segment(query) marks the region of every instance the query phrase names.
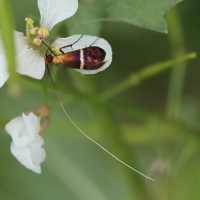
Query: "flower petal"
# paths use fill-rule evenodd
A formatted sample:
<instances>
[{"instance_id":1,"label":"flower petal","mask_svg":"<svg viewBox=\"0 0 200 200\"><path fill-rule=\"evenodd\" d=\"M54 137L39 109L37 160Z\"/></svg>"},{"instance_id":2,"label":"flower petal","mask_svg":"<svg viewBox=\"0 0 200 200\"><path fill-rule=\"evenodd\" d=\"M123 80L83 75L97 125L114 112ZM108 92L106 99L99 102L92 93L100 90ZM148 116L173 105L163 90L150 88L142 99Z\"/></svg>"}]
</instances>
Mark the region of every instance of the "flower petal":
<instances>
[{"instance_id":1,"label":"flower petal","mask_svg":"<svg viewBox=\"0 0 200 200\"><path fill-rule=\"evenodd\" d=\"M37 173L41 173L41 166L38 164L33 163L31 152L30 148L27 146L22 148L18 147L17 148L13 142L11 144L11 151L12 153L18 160L20 162L26 167L31 170Z\"/></svg>"},{"instance_id":2,"label":"flower petal","mask_svg":"<svg viewBox=\"0 0 200 200\"><path fill-rule=\"evenodd\" d=\"M73 36L66 38L59 38L55 40L52 44L52 47L60 47L58 48L72 44L78 40L80 37L82 38L80 40L71 47L69 47L62 49L64 52L68 52L88 47L93 43L95 43L91 46L94 46L102 48L106 52L106 56L104 60L105 61L107 61L102 67L96 70L92 70L74 69L77 71L84 74L94 74L104 70L111 64L112 60L112 49L110 45L105 39L101 38L99 38L96 42L94 41L98 38L95 36L84 35L81 37L82 36L80 35L73 35Z\"/></svg>"},{"instance_id":3,"label":"flower petal","mask_svg":"<svg viewBox=\"0 0 200 200\"><path fill-rule=\"evenodd\" d=\"M21 133L24 127L24 122L22 116L18 117L17 117L13 119L7 124L6 124L5 128L6 130L11 136L13 140L13 141L17 147L22 147L26 146L29 142L29 138L25 136L21 136Z\"/></svg>"},{"instance_id":4,"label":"flower petal","mask_svg":"<svg viewBox=\"0 0 200 200\"><path fill-rule=\"evenodd\" d=\"M15 31L13 31L13 35L15 44L16 55L20 54L20 53L28 48L28 40L24 35L24 33Z\"/></svg>"},{"instance_id":5,"label":"flower petal","mask_svg":"<svg viewBox=\"0 0 200 200\"><path fill-rule=\"evenodd\" d=\"M6 81L8 79L9 75L7 67L7 62L6 58L4 54L0 52L0 87L2 87Z\"/></svg>"},{"instance_id":6,"label":"flower petal","mask_svg":"<svg viewBox=\"0 0 200 200\"><path fill-rule=\"evenodd\" d=\"M13 31L13 34L15 46L15 51L16 55L20 54L20 53L28 48L28 42L29 42L27 38L24 35L24 33L15 31ZM1 36L1 32L0 34L0 52L3 52L4 54L3 40L2 42Z\"/></svg>"},{"instance_id":7,"label":"flower petal","mask_svg":"<svg viewBox=\"0 0 200 200\"><path fill-rule=\"evenodd\" d=\"M74 15L78 8L78 0L38 0L38 5L40 12L41 18L41 22L40 20L41 27L47 28L50 31L53 27L53 26L59 22L64 20Z\"/></svg>"},{"instance_id":8,"label":"flower petal","mask_svg":"<svg viewBox=\"0 0 200 200\"><path fill-rule=\"evenodd\" d=\"M40 79L43 77L45 70L45 65L44 58L40 56L40 54L39 50L28 49L24 51L16 57L17 66L16 71L21 74L29 76L33 78Z\"/></svg>"},{"instance_id":9,"label":"flower petal","mask_svg":"<svg viewBox=\"0 0 200 200\"><path fill-rule=\"evenodd\" d=\"M34 164L38 164L38 165L42 163L45 159L46 157L46 153L44 148L38 148L34 149L30 148L32 156L31 154L31 156L34 163Z\"/></svg>"},{"instance_id":10,"label":"flower petal","mask_svg":"<svg viewBox=\"0 0 200 200\"><path fill-rule=\"evenodd\" d=\"M28 136L32 139L29 141L33 141L38 135L40 130L40 120L41 118L36 116L36 115L31 112L27 117L24 113L22 115L24 123L24 125L26 128L27 129L23 129L22 132L23 136L25 133L27 137ZM28 132L25 132L26 131Z\"/></svg>"},{"instance_id":11,"label":"flower petal","mask_svg":"<svg viewBox=\"0 0 200 200\"><path fill-rule=\"evenodd\" d=\"M32 113L29 114L29 116L25 116L24 112L22 115L23 116L17 117L15 118L8 123L5 128L6 128L6 130L11 136L16 147L24 147L30 143L30 142L36 140L34 139L38 136L40 129L40 117L38 117Z\"/></svg>"},{"instance_id":12,"label":"flower petal","mask_svg":"<svg viewBox=\"0 0 200 200\"><path fill-rule=\"evenodd\" d=\"M28 146L31 152L31 156L33 161L35 164L39 164L43 162L44 161L46 157L46 153L43 147L42 149L41 147L44 143L44 142L41 136L39 134L34 141L30 143L29 144Z\"/></svg>"},{"instance_id":13,"label":"flower petal","mask_svg":"<svg viewBox=\"0 0 200 200\"><path fill-rule=\"evenodd\" d=\"M40 148L43 144L44 146L44 141L42 137L40 135L36 135L38 136L34 139L35 140L29 143L29 147L34 148Z\"/></svg>"}]
</instances>

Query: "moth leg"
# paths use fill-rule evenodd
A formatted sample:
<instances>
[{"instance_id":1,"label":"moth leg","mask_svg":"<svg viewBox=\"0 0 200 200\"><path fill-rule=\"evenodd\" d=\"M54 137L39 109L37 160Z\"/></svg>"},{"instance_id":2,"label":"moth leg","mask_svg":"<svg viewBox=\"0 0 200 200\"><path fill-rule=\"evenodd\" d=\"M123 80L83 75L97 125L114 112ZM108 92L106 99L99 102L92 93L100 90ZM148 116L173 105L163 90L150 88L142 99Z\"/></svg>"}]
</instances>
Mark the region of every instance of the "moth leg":
<instances>
[{"instance_id":1,"label":"moth leg","mask_svg":"<svg viewBox=\"0 0 200 200\"><path fill-rule=\"evenodd\" d=\"M89 46L91 47L99 38L98 36L97 39Z\"/></svg>"},{"instance_id":2,"label":"moth leg","mask_svg":"<svg viewBox=\"0 0 200 200\"><path fill-rule=\"evenodd\" d=\"M58 49L63 53L64 53L61 49L69 47L73 48L72 47L73 44L70 44L72 45L68 45L60 48Z\"/></svg>"},{"instance_id":3,"label":"moth leg","mask_svg":"<svg viewBox=\"0 0 200 200\"><path fill-rule=\"evenodd\" d=\"M62 54L64 54L64 51L61 50L61 48L59 49Z\"/></svg>"},{"instance_id":4,"label":"moth leg","mask_svg":"<svg viewBox=\"0 0 200 200\"><path fill-rule=\"evenodd\" d=\"M64 53L61 49L69 47L71 47L73 50L72 46L80 40L83 36L82 34L81 37L76 41L72 44L59 48L59 50L63 53Z\"/></svg>"}]
</instances>

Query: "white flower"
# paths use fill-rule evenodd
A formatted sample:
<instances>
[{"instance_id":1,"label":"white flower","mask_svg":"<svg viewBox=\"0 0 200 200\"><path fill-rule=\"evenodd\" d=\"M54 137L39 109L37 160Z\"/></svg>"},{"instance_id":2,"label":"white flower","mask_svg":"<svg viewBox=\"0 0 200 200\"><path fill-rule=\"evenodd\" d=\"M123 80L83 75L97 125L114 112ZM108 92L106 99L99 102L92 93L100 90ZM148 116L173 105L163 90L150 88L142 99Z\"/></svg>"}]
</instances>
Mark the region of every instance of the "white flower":
<instances>
[{"instance_id":1,"label":"white flower","mask_svg":"<svg viewBox=\"0 0 200 200\"><path fill-rule=\"evenodd\" d=\"M20 33L14 30L14 35L16 54L16 61L17 67L16 71L23 75L27 75L34 78L38 79L42 78L44 74L45 68L44 58L40 54L40 50L33 50L32 48L28 49L30 44L32 46L34 43L30 39L25 37L23 33ZM46 28L49 32L53 27L53 26L59 22L64 20L70 17L77 11L78 5L78 0L38 0L38 6L40 11L41 19L40 24L42 28ZM2 42L0 37L0 87L2 87L9 76L7 68L7 62L5 57Z\"/></svg>"},{"instance_id":2,"label":"white flower","mask_svg":"<svg viewBox=\"0 0 200 200\"><path fill-rule=\"evenodd\" d=\"M21 33L14 31L14 35L16 52L16 71L23 75L29 76L33 78L40 79L43 77L45 70L45 64L44 59L47 48L42 42L49 35L49 31L53 28L54 25L72 16L77 11L78 5L78 0L38 0L38 6L40 11L41 19L40 24L41 28L33 27L34 21L28 18L25 19L30 27L30 33L26 38L23 33ZM106 57L104 61L108 61L102 67L96 70L89 70L75 69L78 71L85 74L93 74L103 70L109 66L112 60L112 50L109 44L105 39L99 38L94 44L93 46L101 47L106 53ZM1 88L9 76L7 68L7 62L5 57L2 42L0 37L0 86ZM61 49L65 52L68 52L82 48L90 46L98 37L84 35L74 46L73 44L73 49L71 48ZM69 45L74 43L81 35L76 35L66 38L60 38L53 42L51 47L61 47Z\"/></svg>"},{"instance_id":3,"label":"white flower","mask_svg":"<svg viewBox=\"0 0 200 200\"><path fill-rule=\"evenodd\" d=\"M17 117L10 121L6 126L6 130L11 136L13 140L11 144L11 151L12 153L18 160L20 162L26 167L31 170L37 173L41 173L41 168L40 163L42 163L45 159L46 155L45 150L41 147L44 143L43 139L42 138L39 134L41 127L40 122L42 117L38 117L35 115L31 111L27 117L23 112L22 116Z\"/></svg>"}]
</instances>

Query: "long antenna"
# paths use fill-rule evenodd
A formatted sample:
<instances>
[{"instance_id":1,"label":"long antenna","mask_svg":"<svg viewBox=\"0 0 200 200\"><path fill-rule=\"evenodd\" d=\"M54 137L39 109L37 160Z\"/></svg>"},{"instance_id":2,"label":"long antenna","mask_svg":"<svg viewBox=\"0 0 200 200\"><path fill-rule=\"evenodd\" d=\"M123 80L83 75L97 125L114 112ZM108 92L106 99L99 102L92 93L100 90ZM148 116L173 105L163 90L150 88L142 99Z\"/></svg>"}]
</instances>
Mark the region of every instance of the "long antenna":
<instances>
[{"instance_id":1,"label":"long antenna","mask_svg":"<svg viewBox=\"0 0 200 200\"><path fill-rule=\"evenodd\" d=\"M132 170L138 173L146 178L151 180L153 181L155 180L147 176L135 169L130 166L118 158L102 146L91 138L80 129L70 117L65 110L61 101L61 99L56 87L51 76L50 71L47 63L46 67L47 66L48 73L51 80L53 84L56 91L57 95L59 99L60 104L64 112L69 119L78 130L86 137L91 141L94 143L110 155L114 158L120 162L124 165L131 169Z\"/></svg>"},{"instance_id":2,"label":"long antenna","mask_svg":"<svg viewBox=\"0 0 200 200\"><path fill-rule=\"evenodd\" d=\"M54 56L56 56L52 50L51 50L50 46L48 46L42 39L42 43L48 48L46 53L46 57L47 55L48 50L50 50Z\"/></svg>"}]
</instances>

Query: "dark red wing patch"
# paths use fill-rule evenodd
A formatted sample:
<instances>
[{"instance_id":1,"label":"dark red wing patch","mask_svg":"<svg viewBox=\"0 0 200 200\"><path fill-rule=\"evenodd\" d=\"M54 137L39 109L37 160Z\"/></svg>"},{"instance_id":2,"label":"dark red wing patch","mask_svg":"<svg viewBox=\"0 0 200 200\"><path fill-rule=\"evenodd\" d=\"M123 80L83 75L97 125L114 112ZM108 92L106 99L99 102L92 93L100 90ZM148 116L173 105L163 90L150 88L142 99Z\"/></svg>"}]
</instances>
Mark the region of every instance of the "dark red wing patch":
<instances>
[{"instance_id":1,"label":"dark red wing patch","mask_svg":"<svg viewBox=\"0 0 200 200\"><path fill-rule=\"evenodd\" d=\"M84 59L85 63L96 64L101 63L105 58L105 56L106 54L104 50L98 47L88 47L83 49L84 55Z\"/></svg>"},{"instance_id":2,"label":"dark red wing patch","mask_svg":"<svg viewBox=\"0 0 200 200\"><path fill-rule=\"evenodd\" d=\"M102 48L93 46L91 47L89 47L78 50L63 54L59 56L54 56L53 61L53 63L59 66L63 69L64 68L69 68L80 69L82 63L83 64L84 64L82 69L89 70L94 70L99 68L103 66L106 62L104 62L104 61L106 54L106 53Z\"/></svg>"},{"instance_id":3,"label":"dark red wing patch","mask_svg":"<svg viewBox=\"0 0 200 200\"><path fill-rule=\"evenodd\" d=\"M106 63L104 62L103 62L105 58L106 54L104 50L102 48L93 46L92 47L88 47L83 49L84 57L84 65L83 69L88 70L93 70L98 69L104 65Z\"/></svg>"}]
</instances>

